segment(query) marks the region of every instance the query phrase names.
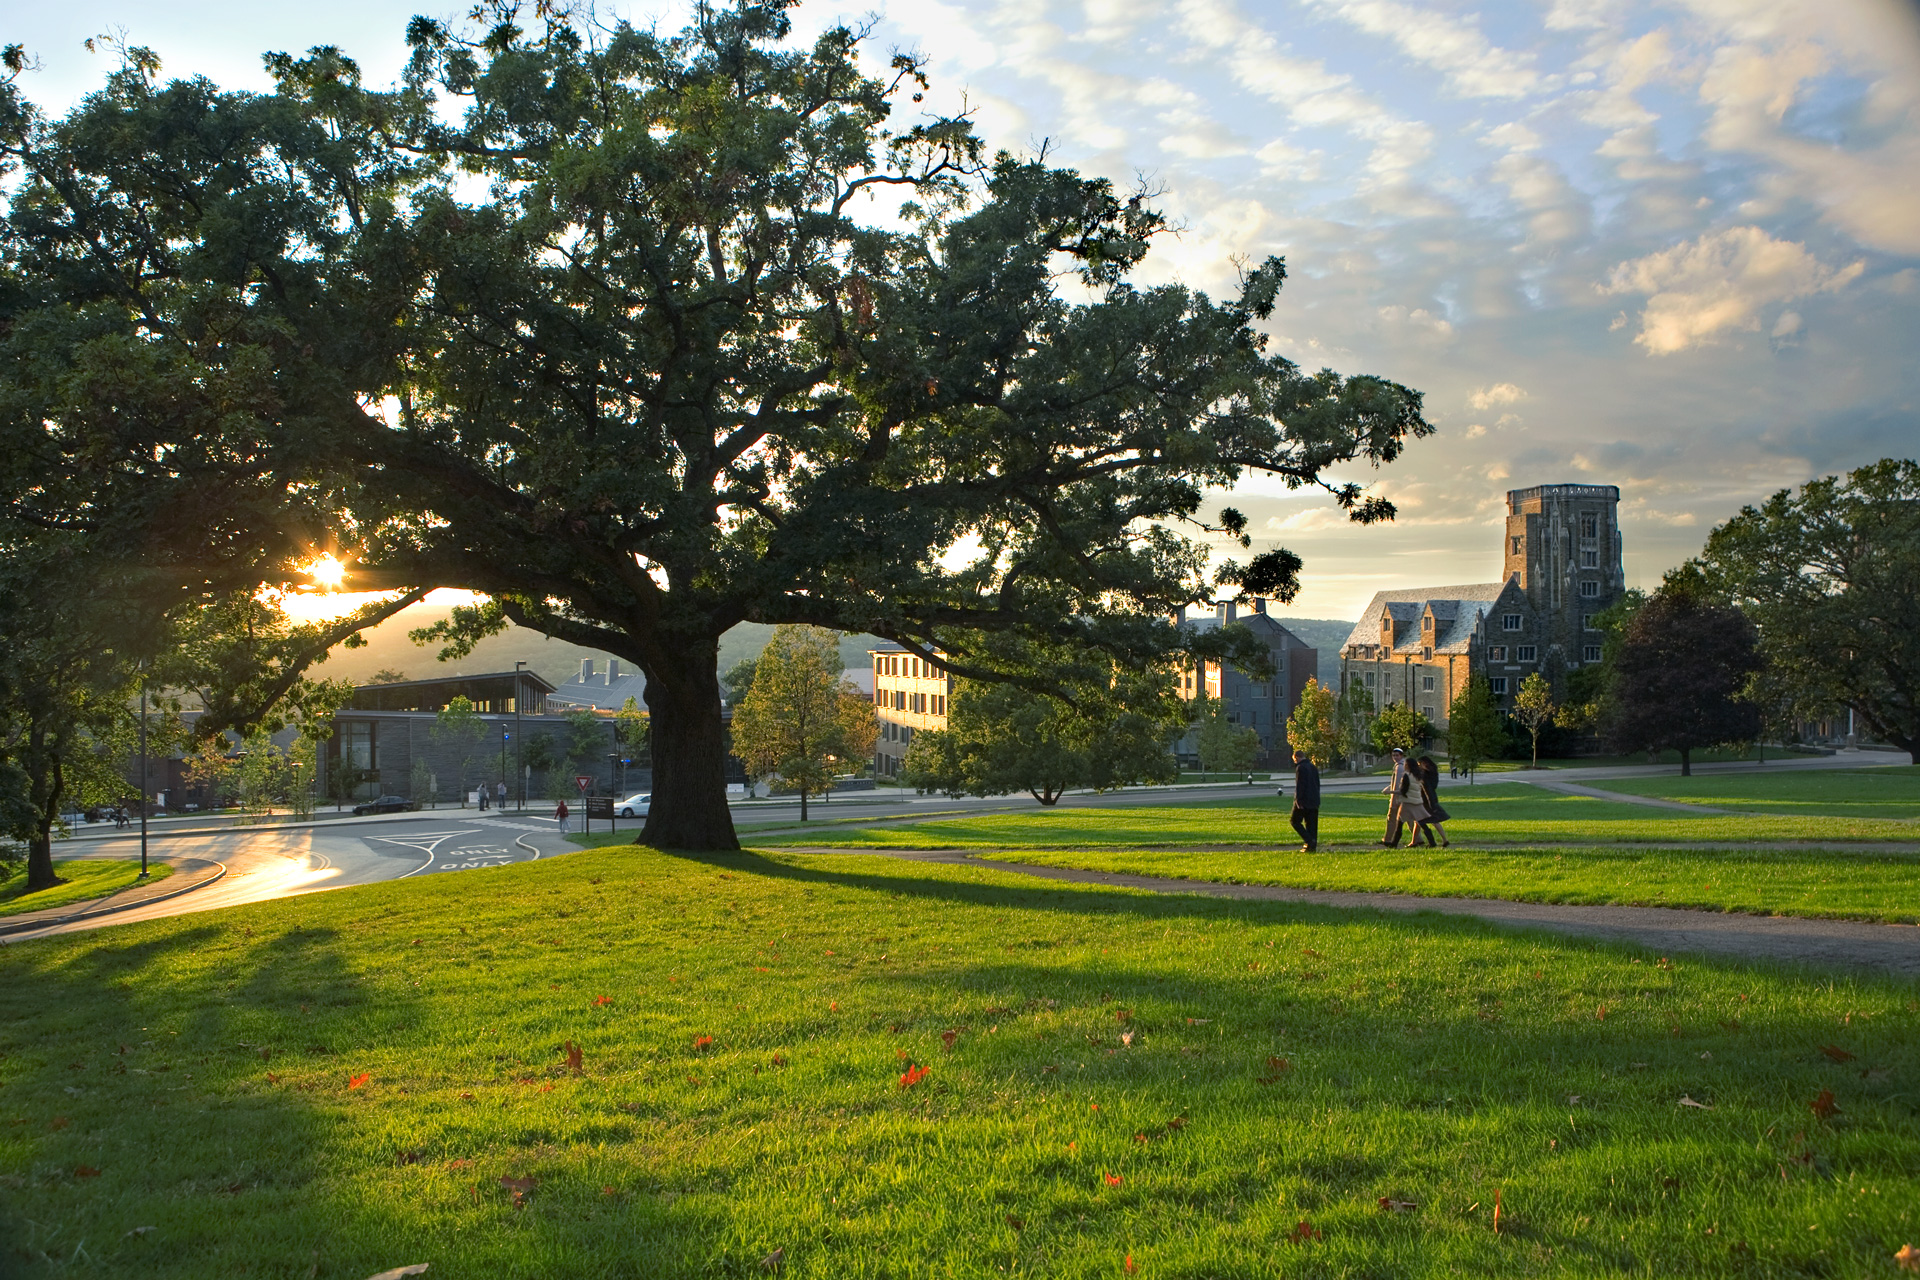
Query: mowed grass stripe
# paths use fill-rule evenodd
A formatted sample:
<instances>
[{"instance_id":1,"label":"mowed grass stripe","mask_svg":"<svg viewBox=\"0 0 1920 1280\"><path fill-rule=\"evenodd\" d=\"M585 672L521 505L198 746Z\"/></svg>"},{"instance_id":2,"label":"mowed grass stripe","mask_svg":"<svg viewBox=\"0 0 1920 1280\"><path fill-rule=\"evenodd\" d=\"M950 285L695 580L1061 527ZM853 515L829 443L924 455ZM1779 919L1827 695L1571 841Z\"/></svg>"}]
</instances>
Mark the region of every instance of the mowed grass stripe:
<instances>
[{"instance_id":1,"label":"mowed grass stripe","mask_svg":"<svg viewBox=\"0 0 1920 1280\"><path fill-rule=\"evenodd\" d=\"M1763 767L1750 772L1706 774L1687 778L1677 777L1636 778L1596 783L1597 787L1628 794L1764 813L1902 821L1912 824L1920 819L1920 767L1908 765L1852 770L1831 770L1766 773Z\"/></svg>"},{"instance_id":2,"label":"mowed grass stripe","mask_svg":"<svg viewBox=\"0 0 1920 1280\"><path fill-rule=\"evenodd\" d=\"M1045 885L999 871L826 855L678 857L630 848L202 914L0 949L0 1145L11 1245L49 1274L79 1247L101 1275L350 1277L421 1260L452 1276L752 1275L777 1247L787 1276L1116 1275L1130 1254L1140 1275L1876 1274L1920 1227L1914 987L1853 977L1824 980L1496 931L1479 923ZM500 1177L536 1179L518 1208ZM903 1090L908 1064L930 1073Z\"/></svg>"},{"instance_id":3,"label":"mowed grass stripe","mask_svg":"<svg viewBox=\"0 0 1920 1280\"><path fill-rule=\"evenodd\" d=\"M1160 806L1066 807L870 827L842 825L756 834L754 844L772 847L785 844L867 847L996 848L1019 846L1042 848L1199 844L1298 845L1286 819L1292 801L1264 788L1261 795ZM1551 793L1519 782L1490 785L1443 787L1441 801L1453 816L1447 830L1455 841L1534 845L1752 841L1757 843L1799 841L1920 842L1920 826L1896 821L1800 816L1698 814L1592 797ZM1321 813L1322 839L1329 843L1376 844L1384 832L1385 797L1368 793L1328 792Z\"/></svg>"}]
</instances>

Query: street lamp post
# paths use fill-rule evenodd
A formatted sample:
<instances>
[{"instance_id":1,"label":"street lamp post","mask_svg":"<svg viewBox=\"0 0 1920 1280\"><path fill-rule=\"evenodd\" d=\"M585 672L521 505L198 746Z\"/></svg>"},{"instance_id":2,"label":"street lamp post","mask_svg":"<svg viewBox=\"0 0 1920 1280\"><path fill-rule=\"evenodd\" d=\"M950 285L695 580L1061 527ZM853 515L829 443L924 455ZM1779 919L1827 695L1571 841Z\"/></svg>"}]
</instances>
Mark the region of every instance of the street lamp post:
<instances>
[{"instance_id":1,"label":"street lamp post","mask_svg":"<svg viewBox=\"0 0 1920 1280\"><path fill-rule=\"evenodd\" d=\"M524 698L524 682L520 673L527 665L524 660L515 663L515 751L516 789L518 796L518 809L524 811L526 797L525 792L526 772L522 762L523 740L521 733L521 717Z\"/></svg>"},{"instance_id":2,"label":"street lamp post","mask_svg":"<svg viewBox=\"0 0 1920 1280\"><path fill-rule=\"evenodd\" d=\"M147 800L149 780L148 772L147 719L147 691L142 679L139 741L141 785L140 808L141 833L140 837L141 859L140 880L148 878L148 805Z\"/></svg>"}]
</instances>

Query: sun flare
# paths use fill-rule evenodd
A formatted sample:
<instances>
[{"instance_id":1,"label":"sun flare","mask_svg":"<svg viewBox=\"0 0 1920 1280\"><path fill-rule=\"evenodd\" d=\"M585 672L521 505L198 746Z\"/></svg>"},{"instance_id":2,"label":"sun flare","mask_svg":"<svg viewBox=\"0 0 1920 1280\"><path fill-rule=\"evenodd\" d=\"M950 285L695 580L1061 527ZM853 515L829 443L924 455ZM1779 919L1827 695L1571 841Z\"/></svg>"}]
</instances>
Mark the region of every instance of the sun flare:
<instances>
[{"instance_id":1,"label":"sun flare","mask_svg":"<svg viewBox=\"0 0 1920 1280\"><path fill-rule=\"evenodd\" d=\"M345 567L330 554L324 554L306 567L305 572L315 585L329 591L336 590L341 586L345 575Z\"/></svg>"}]
</instances>

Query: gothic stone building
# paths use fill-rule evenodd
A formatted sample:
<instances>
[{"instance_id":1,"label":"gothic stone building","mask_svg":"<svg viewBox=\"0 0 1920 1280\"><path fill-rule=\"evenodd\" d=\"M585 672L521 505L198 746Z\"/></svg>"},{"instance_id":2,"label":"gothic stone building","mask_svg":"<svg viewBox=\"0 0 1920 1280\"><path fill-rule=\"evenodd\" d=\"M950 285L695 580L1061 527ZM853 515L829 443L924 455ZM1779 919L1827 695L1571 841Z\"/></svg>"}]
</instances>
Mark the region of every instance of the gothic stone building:
<instances>
[{"instance_id":1,"label":"gothic stone building","mask_svg":"<svg viewBox=\"0 0 1920 1280\"><path fill-rule=\"evenodd\" d=\"M1601 659L1601 637L1592 624L1593 616L1614 603L1624 589L1617 487L1563 484L1509 491L1503 546L1502 582L1383 591L1372 598L1341 651L1343 688L1358 680L1379 707L1394 702L1414 706L1444 730L1451 704L1472 677L1485 675L1497 700L1506 706L1528 673L1540 671L1563 693L1565 671Z\"/></svg>"}]
</instances>

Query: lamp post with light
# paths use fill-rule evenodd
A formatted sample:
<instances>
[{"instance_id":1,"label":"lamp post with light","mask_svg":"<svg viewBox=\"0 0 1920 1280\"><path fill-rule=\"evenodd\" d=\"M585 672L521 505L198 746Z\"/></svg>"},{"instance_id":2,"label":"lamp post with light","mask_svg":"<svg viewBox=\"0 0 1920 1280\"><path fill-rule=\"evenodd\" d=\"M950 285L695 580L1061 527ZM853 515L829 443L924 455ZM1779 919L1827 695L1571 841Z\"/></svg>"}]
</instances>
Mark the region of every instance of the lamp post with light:
<instances>
[{"instance_id":1,"label":"lamp post with light","mask_svg":"<svg viewBox=\"0 0 1920 1280\"><path fill-rule=\"evenodd\" d=\"M525 799L526 771L522 762L523 744L524 740L521 730L521 718L524 699L524 682L520 673L528 664L523 660L516 662L514 698L515 706L515 726L514 730L515 752L516 790L518 794L518 810L525 811Z\"/></svg>"}]
</instances>

